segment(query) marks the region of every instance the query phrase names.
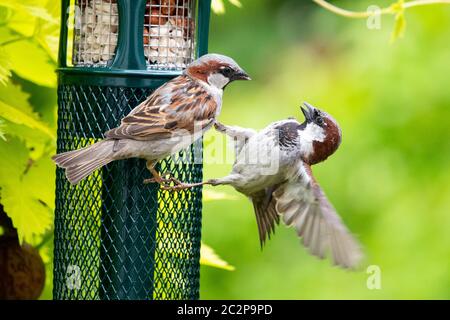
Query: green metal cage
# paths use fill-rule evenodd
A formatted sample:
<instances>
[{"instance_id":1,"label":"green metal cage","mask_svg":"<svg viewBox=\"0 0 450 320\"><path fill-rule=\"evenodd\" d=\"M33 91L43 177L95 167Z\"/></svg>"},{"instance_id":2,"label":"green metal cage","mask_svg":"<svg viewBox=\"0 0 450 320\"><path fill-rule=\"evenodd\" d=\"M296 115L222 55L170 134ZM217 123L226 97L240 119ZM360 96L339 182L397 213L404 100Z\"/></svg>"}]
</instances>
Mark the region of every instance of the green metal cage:
<instances>
[{"instance_id":1,"label":"green metal cage","mask_svg":"<svg viewBox=\"0 0 450 320\"><path fill-rule=\"evenodd\" d=\"M57 169L55 225L54 274L54 299L199 299L199 273L202 197L201 188L176 192L162 191L157 184L143 185L143 179L151 177L143 160L131 159L111 163L75 186L70 185L61 169ZM162 84L181 73L186 64L196 57L206 53L210 11L210 0L62 0L62 10L58 78L58 153L77 149L102 139L104 132L119 125L121 119ZM169 171L179 180L190 182L202 181L202 142L200 141L178 155L162 161L158 164L160 171ZM73 35L68 25L69 21L75 21Z\"/></svg>"}]
</instances>

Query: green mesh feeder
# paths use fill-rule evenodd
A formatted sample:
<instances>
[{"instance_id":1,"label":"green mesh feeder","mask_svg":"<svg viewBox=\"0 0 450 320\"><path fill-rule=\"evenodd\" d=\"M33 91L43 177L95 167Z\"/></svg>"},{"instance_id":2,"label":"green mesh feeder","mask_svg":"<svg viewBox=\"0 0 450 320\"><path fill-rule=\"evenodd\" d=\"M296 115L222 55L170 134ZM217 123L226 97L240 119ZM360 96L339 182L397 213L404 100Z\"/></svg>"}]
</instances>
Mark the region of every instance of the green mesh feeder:
<instances>
[{"instance_id":1,"label":"green mesh feeder","mask_svg":"<svg viewBox=\"0 0 450 320\"><path fill-rule=\"evenodd\" d=\"M66 180L63 169L57 169L55 224L54 279L54 299L199 299L199 269L201 226L202 192L200 187L174 193L162 190L155 184L143 185L143 179L152 177L145 165L145 160L132 159L112 162L74 187ZM58 153L78 149L102 139L104 132L119 125L121 119L165 82L180 74L185 67L197 57L206 53L210 10L210 0L78 0L62 0L62 17L59 58L58 111ZM171 172L174 177L182 181L197 182L202 180L202 167L201 163L202 145L201 140L174 157L159 162L157 170ZM73 36L69 36L68 21L74 21Z\"/></svg>"}]
</instances>

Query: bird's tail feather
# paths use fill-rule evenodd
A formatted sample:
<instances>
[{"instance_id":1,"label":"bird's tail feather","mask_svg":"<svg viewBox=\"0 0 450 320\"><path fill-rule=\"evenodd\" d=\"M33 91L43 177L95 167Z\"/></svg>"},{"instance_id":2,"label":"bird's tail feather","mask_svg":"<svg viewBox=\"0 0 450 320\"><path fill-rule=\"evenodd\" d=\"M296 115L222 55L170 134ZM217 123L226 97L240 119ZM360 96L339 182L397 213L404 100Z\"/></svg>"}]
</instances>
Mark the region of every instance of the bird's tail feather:
<instances>
[{"instance_id":1,"label":"bird's tail feather","mask_svg":"<svg viewBox=\"0 0 450 320\"><path fill-rule=\"evenodd\" d=\"M104 140L84 148L55 155L52 159L59 167L66 169L66 176L71 184L76 184L80 181L88 176L93 172L98 169L114 160L112 156L114 141L108 140Z\"/></svg>"}]
</instances>

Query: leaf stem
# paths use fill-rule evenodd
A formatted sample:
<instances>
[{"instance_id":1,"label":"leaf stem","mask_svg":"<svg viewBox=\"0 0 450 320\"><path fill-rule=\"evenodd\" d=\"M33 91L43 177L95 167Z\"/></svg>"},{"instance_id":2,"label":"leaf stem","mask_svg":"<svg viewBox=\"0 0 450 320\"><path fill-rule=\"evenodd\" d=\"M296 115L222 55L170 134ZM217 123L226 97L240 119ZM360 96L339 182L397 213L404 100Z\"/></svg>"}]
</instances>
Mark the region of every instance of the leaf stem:
<instances>
[{"instance_id":1,"label":"leaf stem","mask_svg":"<svg viewBox=\"0 0 450 320\"><path fill-rule=\"evenodd\" d=\"M340 8L324 0L312 0L317 4L322 7L338 15L350 18L367 18L374 15L377 12L364 11L366 12L360 11L352 11ZM419 6L437 4L450 4L450 0L415 0L413 1L406 2L401 6L405 9L414 7ZM396 9L395 11L391 5L389 7L381 9L378 14L396 14Z\"/></svg>"}]
</instances>

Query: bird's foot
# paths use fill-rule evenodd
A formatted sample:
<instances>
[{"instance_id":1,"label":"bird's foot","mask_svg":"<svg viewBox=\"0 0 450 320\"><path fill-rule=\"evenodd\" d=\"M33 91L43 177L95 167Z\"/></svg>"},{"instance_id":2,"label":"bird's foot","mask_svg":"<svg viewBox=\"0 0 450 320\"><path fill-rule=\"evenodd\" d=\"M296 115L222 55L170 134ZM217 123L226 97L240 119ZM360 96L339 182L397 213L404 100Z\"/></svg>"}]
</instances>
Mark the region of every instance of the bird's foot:
<instances>
[{"instance_id":1,"label":"bird's foot","mask_svg":"<svg viewBox=\"0 0 450 320\"><path fill-rule=\"evenodd\" d=\"M164 173L166 174L154 176L153 178L145 179L144 179L143 183L146 184L153 183L157 183L161 185L162 186L166 186L170 184L172 182L179 182L178 180L173 177L172 176L170 173Z\"/></svg>"},{"instance_id":2,"label":"bird's foot","mask_svg":"<svg viewBox=\"0 0 450 320\"><path fill-rule=\"evenodd\" d=\"M184 183L177 180L174 180L174 185L161 185L161 187L163 190L170 191L178 191L182 190L189 189L196 186L196 184Z\"/></svg>"},{"instance_id":3,"label":"bird's foot","mask_svg":"<svg viewBox=\"0 0 450 320\"><path fill-rule=\"evenodd\" d=\"M209 180L205 182L195 183L185 183L175 178L169 173L165 173L165 174L155 177L148 179L144 179L144 184L155 183L159 183L161 190L172 191L176 191L188 189L198 186L201 186L205 184L211 184L215 186L214 179Z\"/></svg>"},{"instance_id":4,"label":"bird's foot","mask_svg":"<svg viewBox=\"0 0 450 320\"><path fill-rule=\"evenodd\" d=\"M180 180L173 179L172 180L175 184L171 186L169 185L161 185L161 188L165 190L174 191L184 190L187 189L192 189L190 188L206 185L212 185L214 186L220 184L220 181L217 179L211 179L203 182L193 183L185 183L178 181Z\"/></svg>"},{"instance_id":5,"label":"bird's foot","mask_svg":"<svg viewBox=\"0 0 450 320\"><path fill-rule=\"evenodd\" d=\"M221 123L217 121L214 124L215 129L220 132L225 133L227 131L227 127Z\"/></svg>"}]
</instances>

